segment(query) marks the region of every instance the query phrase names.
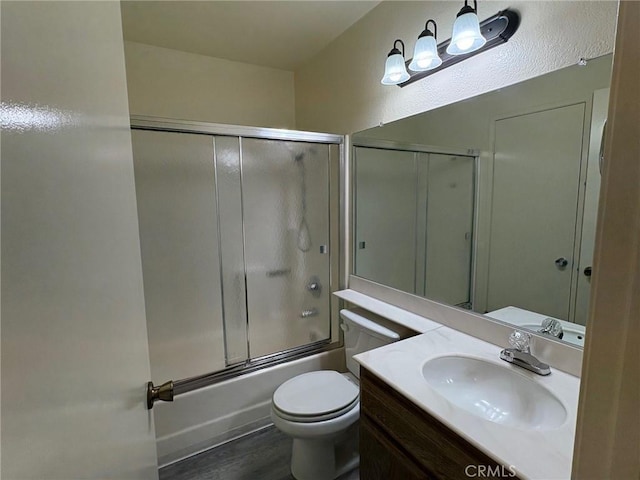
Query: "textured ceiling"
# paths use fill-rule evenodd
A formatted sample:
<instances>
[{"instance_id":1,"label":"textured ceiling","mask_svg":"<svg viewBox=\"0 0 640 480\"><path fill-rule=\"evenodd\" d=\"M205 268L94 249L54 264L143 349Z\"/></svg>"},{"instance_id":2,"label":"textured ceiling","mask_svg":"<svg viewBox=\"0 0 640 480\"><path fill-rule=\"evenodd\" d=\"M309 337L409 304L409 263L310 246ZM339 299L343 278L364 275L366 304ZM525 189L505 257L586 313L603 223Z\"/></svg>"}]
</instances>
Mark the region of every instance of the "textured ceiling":
<instances>
[{"instance_id":1,"label":"textured ceiling","mask_svg":"<svg viewBox=\"0 0 640 480\"><path fill-rule=\"evenodd\" d=\"M377 5L380 1L178 1L122 1L122 15L125 40L132 41L258 65L288 70L293 70L306 62Z\"/></svg>"}]
</instances>

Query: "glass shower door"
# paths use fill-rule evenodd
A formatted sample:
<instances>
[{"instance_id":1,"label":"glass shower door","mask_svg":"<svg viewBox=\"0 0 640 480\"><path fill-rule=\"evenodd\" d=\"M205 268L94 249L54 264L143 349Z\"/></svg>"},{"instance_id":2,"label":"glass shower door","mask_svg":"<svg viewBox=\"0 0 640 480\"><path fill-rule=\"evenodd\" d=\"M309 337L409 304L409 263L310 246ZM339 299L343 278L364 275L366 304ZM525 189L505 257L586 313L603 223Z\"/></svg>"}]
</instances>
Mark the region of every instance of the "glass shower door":
<instances>
[{"instance_id":1,"label":"glass shower door","mask_svg":"<svg viewBox=\"0 0 640 480\"><path fill-rule=\"evenodd\" d=\"M241 138L242 212L243 210L249 347L249 357L253 359L330 339L330 318L329 191L329 146L324 144Z\"/></svg>"},{"instance_id":2,"label":"glass shower door","mask_svg":"<svg viewBox=\"0 0 640 480\"><path fill-rule=\"evenodd\" d=\"M355 147L355 192L356 200L355 259L354 270L357 275L411 293L416 293L416 223L418 212L418 168L415 152L361 147Z\"/></svg>"},{"instance_id":3,"label":"glass shower door","mask_svg":"<svg viewBox=\"0 0 640 480\"><path fill-rule=\"evenodd\" d=\"M474 173L476 160L472 157L458 156L428 153L426 237L425 297L453 305L468 306L471 301L472 252L475 185Z\"/></svg>"},{"instance_id":4,"label":"glass shower door","mask_svg":"<svg viewBox=\"0 0 640 480\"><path fill-rule=\"evenodd\" d=\"M152 379L179 379L222 369L226 366L224 345L220 269L219 233L217 219L217 195L213 160L214 148L212 136L158 131L132 130L133 152L145 298Z\"/></svg>"}]
</instances>

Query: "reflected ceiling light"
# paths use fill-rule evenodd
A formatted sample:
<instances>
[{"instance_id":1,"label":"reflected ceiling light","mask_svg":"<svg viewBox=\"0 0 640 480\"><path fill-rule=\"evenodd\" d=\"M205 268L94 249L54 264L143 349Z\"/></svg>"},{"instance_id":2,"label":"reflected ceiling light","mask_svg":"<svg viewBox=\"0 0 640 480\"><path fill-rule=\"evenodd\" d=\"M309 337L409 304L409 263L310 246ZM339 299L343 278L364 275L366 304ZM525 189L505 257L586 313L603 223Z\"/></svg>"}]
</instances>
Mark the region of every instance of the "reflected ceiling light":
<instances>
[{"instance_id":1,"label":"reflected ceiling light","mask_svg":"<svg viewBox=\"0 0 640 480\"><path fill-rule=\"evenodd\" d=\"M404 43L398 38L394 43L394 48L389 53L385 65L385 70L384 75L381 81L382 85L396 85L406 81L410 78L410 76L406 69L404 54ZM402 53L396 46L399 42L402 47Z\"/></svg>"},{"instance_id":2,"label":"reflected ceiling light","mask_svg":"<svg viewBox=\"0 0 640 480\"><path fill-rule=\"evenodd\" d=\"M425 24L425 28L419 36L414 49L413 59L409 65L409 69L416 72L431 70L440 66L442 61L438 53L437 38L437 25L433 19L429 19ZM429 28L429 23L433 23L433 33Z\"/></svg>"},{"instance_id":3,"label":"reflected ceiling light","mask_svg":"<svg viewBox=\"0 0 640 480\"><path fill-rule=\"evenodd\" d=\"M449 45L446 50L449 55L460 55L469 53L479 49L485 45L486 39L481 35L479 21L477 15L477 1L474 0L474 7L470 7L467 0L465 0L465 4L458 14L454 24L452 37Z\"/></svg>"}]
</instances>

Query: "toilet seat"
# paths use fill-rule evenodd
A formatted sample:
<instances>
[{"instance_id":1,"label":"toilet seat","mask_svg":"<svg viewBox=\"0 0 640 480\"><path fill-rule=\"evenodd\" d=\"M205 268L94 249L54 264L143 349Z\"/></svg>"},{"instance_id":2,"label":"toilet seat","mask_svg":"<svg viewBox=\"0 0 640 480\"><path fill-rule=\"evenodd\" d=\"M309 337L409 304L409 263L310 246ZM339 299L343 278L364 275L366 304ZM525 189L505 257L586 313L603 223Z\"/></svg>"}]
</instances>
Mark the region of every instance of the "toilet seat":
<instances>
[{"instance_id":1,"label":"toilet seat","mask_svg":"<svg viewBox=\"0 0 640 480\"><path fill-rule=\"evenodd\" d=\"M340 416L353 409L359 402L359 388L341 374L335 371L325 370L306 373L293 378L284 383L274 392L272 404L274 411L279 417L291 421L305 423L318 422L332 419Z\"/></svg>"}]
</instances>

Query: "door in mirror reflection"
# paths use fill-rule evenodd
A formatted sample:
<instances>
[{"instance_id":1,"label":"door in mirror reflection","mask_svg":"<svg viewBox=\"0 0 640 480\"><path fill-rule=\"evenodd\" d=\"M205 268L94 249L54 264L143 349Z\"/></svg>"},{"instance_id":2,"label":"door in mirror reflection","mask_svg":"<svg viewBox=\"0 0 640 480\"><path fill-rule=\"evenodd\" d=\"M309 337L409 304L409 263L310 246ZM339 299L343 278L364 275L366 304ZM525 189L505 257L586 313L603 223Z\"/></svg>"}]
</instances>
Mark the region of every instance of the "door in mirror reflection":
<instances>
[{"instance_id":1,"label":"door in mirror reflection","mask_svg":"<svg viewBox=\"0 0 640 480\"><path fill-rule=\"evenodd\" d=\"M512 305L557 318L570 319L570 296L574 274L574 251L578 232L576 222L580 216L578 199L585 105L581 103L499 120L495 123L495 138L491 224L491 237L489 258L487 310L491 311ZM533 247L526 250L521 249L526 243Z\"/></svg>"}]
</instances>

